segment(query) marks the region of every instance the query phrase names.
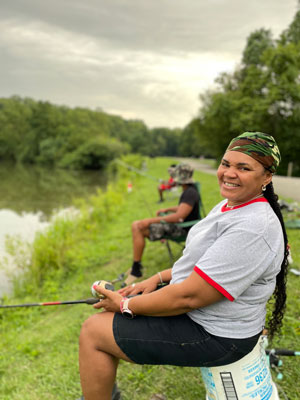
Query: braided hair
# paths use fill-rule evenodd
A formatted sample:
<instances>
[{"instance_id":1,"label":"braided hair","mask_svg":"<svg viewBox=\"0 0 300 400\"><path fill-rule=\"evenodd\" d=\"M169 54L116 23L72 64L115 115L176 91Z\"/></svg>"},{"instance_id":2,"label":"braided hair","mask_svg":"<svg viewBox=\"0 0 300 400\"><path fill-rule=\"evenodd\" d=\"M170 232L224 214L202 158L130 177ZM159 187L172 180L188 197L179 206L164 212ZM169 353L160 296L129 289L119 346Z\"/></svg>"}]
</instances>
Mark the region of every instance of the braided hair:
<instances>
[{"instance_id":1,"label":"braided hair","mask_svg":"<svg viewBox=\"0 0 300 400\"><path fill-rule=\"evenodd\" d=\"M287 235L282 214L278 202L278 196L274 192L273 182L270 182L266 187L266 189L263 193L279 220L282 228L284 240L284 257L281 265L281 269L276 278L276 286L273 295L275 301L274 302L271 319L270 318L268 329L268 335L271 341L276 332L280 330L285 309L286 303L286 284L288 268L288 242Z\"/></svg>"}]
</instances>

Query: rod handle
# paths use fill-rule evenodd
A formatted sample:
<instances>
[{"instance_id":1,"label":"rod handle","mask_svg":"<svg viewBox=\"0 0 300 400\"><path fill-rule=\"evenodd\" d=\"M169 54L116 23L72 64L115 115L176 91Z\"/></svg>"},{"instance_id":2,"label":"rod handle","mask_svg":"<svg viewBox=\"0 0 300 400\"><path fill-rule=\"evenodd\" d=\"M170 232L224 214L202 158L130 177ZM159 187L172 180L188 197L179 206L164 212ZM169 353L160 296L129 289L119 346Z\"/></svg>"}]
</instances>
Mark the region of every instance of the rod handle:
<instances>
[{"instance_id":1,"label":"rod handle","mask_svg":"<svg viewBox=\"0 0 300 400\"><path fill-rule=\"evenodd\" d=\"M91 305L99 302L101 300L98 298L89 298L85 300L85 303Z\"/></svg>"},{"instance_id":2,"label":"rod handle","mask_svg":"<svg viewBox=\"0 0 300 400\"><path fill-rule=\"evenodd\" d=\"M295 356L299 353L292 350L284 349L272 349L267 351L267 353L271 355L272 354L278 356Z\"/></svg>"}]
</instances>

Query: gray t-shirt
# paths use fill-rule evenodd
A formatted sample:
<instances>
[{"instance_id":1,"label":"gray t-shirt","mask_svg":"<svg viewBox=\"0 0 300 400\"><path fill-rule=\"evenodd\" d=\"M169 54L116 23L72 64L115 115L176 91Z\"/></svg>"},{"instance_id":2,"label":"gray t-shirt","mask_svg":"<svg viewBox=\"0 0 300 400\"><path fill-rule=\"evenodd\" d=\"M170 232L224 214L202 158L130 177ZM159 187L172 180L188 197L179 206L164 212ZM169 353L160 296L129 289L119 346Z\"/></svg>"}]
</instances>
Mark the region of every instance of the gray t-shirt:
<instances>
[{"instance_id":1,"label":"gray t-shirt","mask_svg":"<svg viewBox=\"0 0 300 400\"><path fill-rule=\"evenodd\" d=\"M188 313L190 318L201 325L210 333L221 337L240 338L250 337L258 333L263 329L266 313L266 304L275 289L276 277L280 270L284 254L284 241L281 225L276 215L265 198L259 198L243 205L232 208L226 207L227 201L223 201L213 208L206 218L197 223L189 232L182 257L173 265L171 284L180 282L187 278L194 270L204 279L222 293L225 297L220 301L208 306L194 310Z\"/></svg>"}]
</instances>

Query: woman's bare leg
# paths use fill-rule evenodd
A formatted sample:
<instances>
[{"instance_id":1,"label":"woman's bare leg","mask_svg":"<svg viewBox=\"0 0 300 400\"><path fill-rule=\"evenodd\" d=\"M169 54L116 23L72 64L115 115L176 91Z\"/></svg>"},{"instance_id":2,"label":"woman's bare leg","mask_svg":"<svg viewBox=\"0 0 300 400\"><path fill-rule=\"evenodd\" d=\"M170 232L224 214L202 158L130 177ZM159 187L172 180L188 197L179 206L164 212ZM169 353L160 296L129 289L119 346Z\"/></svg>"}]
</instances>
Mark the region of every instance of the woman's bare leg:
<instances>
[{"instance_id":1,"label":"woman's bare leg","mask_svg":"<svg viewBox=\"0 0 300 400\"><path fill-rule=\"evenodd\" d=\"M114 314L109 312L102 312L94 315L87 319L84 323L81 330L79 344L79 363L81 384L83 393L85 400L111 400L112 389L115 381L117 368L119 359L122 359L131 362L118 346L115 341L112 328L112 323Z\"/></svg>"}]
</instances>

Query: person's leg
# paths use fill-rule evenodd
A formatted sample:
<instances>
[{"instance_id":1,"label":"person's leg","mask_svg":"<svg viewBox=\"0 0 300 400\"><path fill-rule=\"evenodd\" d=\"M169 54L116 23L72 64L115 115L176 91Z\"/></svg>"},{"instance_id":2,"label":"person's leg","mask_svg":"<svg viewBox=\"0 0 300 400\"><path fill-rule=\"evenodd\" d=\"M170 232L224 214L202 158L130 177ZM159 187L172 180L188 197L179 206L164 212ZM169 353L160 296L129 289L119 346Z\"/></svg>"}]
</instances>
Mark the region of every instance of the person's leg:
<instances>
[{"instance_id":1,"label":"person's leg","mask_svg":"<svg viewBox=\"0 0 300 400\"><path fill-rule=\"evenodd\" d=\"M158 190L160 199L159 202L163 202L164 201L163 198L163 188L162 190L159 186Z\"/></svg>"},{"instance_id":2,"label":"person's leg","mask_svg":"<svg viewBox=\"0 0 300 400\"><path fill-rule=\"evenodd\" d=\"M139 262L141 261L143 253L145 246L145 238L150 236L149 235L149 227L145 228L142 223L142 221L137 220L139 221L134 221L132 224L132 230L133 252L133 260Z\"/></svg>"},{"instance_id":3,"label":"person's leg","mask_svg":"<svg viewBox=\"0 0 300 400\"><path fill-rule=\"evenodd\" d=\"M135 281L138 278L142 277L142 271L143 267L141 261L143 253L145 246L145 238L149 236L149 227L147 224L146 220L138 220L133 222L131 227L132 231L133 253L133 262L131 268L127 273L127 277L123 283L121 287L129 285Z\"/></svg>"},{"instance_id":4,"label":"person's leg","mask_svg":"<svg viewBox=\"0 0 300 400\"><path fill-rule=\"evenodd\" d=\"M143 221L145 220L137 220L132 223L132 230L133 252L133 263L126 279L123 284L124 286L129 285L133 282L138 278L142 277L142 271L143 267L141 261L143 253L145 246L145 238L149 236L149 228L144 226Z\"/></svg>"},{"instance_id":5,"label":"person's leg","mask_svg":"<svg viewBox=\"0 0 300 400\"><path fill-rule=\"evenodd\" d=\"M94 315L87 319L84 323L81 330L79 344L79 358L80 376L83 395L85 400L111 400L112 392L119 360L120 359L131 361L121 350L115 341L112 328L112 323L114 314L109 312L102 312Z\"/></svg>"}]
</instances>

